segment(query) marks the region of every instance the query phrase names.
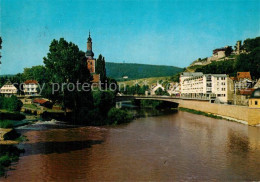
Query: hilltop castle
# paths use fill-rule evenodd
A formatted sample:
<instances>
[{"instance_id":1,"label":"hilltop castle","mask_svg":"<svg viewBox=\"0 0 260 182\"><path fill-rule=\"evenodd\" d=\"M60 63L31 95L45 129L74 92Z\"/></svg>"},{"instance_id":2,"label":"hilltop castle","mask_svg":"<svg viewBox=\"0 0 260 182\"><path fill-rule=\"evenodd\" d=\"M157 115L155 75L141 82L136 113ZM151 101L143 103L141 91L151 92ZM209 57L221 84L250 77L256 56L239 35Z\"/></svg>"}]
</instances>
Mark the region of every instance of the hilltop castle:
<instances>
[{"instance_id":1,"label":"hilltop castle","mask_svg":"<svg viewBox=\"0 0 260 182\"><path fill-rule=\"evenodd\" d=\"M90 35L90 31L89 34L89 36L87 40L87 50L85 56L86 54L87 68L90 72L93 77L92 83L99 83L100 81L100 74L97 74L96 71L96 59L94 58L94 54L92 50L92 39Z\"/></svg>"}]
</instances>

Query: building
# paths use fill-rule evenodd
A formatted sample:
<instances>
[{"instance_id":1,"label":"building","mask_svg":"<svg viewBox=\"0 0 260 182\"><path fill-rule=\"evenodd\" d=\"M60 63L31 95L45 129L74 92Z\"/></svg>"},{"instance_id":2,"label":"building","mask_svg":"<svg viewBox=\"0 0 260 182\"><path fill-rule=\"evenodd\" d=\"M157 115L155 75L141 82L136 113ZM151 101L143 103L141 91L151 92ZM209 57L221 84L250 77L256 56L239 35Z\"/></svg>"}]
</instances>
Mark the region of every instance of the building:
<instances>
[{"instance_id":1,"label":"building","mask_svg":"<svg viewBox=\"0 0 260 182\"><path fill-rule=\"evenodd\" d=\"M237 72L237 76L235 77L229 77L233 80L235 87L234 86L235 92L237 92L242 89L252 88L253 84L252 78L251 77L250 72Z\"/></svg>"},{"instance_id":2,"label":"building","mask_svg":"<svg viewBox=\"0 0 260 182\"><path fill-rule=\"evenodd\" d=\"M226 56L229 56L227 55L226 55L226 51L230 49L232 50L232 47L230 46L225 46L225 47L214 49L213 52L212 56L207 59L207 63L208 61L209 63L213 61L217 61L224 60L224 57L226 60ZM230 58L228 59L232 59L234 58Z\"/></svg>"},{"instance_id":3,"label":"building","mask_svg":"<svg viewBox=\"0 0 260 182\"><path fill-rule=\"evenodd\" d=\"M9 97L13 95L17 95L18 90L9 80L6 84L1 87L0 91L1 95L3 95L7 97Z\"/></svg>"},{"instance_id":4,"label":"building","mask_svg":"<svg viewBox=\"0 0 260 182\"><path fill-rule=\"evenodd\" d=\"M160 87L164 92L165 88L161 85L163 84L157 83L157 85L153 86L150 91L151 95L156 95L156 92Z\"/></svg>"},{"instance_id":5,"label":"building","mask_svg":"<svg viewBox=\"0 0 260 182\"><path fill-rule=\"evenodd\" d=\"M99 83L100 81L100 74L97 74L96 71L96 59L94 58L94 54L92 50L92 39L90 35L90 31L89 34L89 36L87 42L87 50L85 56L86 54L87 68L90 72L93 77L92 83Z\"/></svg>"},{"instance_id":6,"label":"building","mask_svg":"<svg viewBox=\"0 0 260 182\"><path fill-rule=\"evenodd\" d=\"M26 80L24 83L23 88L24 94L27 95L37 95L38 93L38 82L35 80Z\"/></svg>"},{"instance_id":7,"label":"building","mask_svg":"<svg viewBox=\"0 0 260 182\"><path fill-rule=\"evenodd\" d=\"M180 96L180 84L176 83L176 84L172 86L172 87L167 90L168 94L172 96Z\"/></svg>"},{"instance_id":8,"label":"building","mask_svg":"<svg viewBox=\"0 0 260 182\"><path fill-rule=\"evenodd\" d=\"M204 74L201 72L185 72L181 73L179 80L180 84L180 92L182 92L183 81L188 78L199 76L202 76Z\"/></svg>"},{"instance_id":9,"label":"building","mask_svg":"<svg viewBox=\"0 0 260 182\"><path fill-rule=\"evenodd\" d=\"M255 89L260 88L260 80L259 78L257 82L256 80L256 83L253 88Z\"/></svg>"},{"instance_id":10,"label":"building","mask_svg":"<svg viewBox=\"0 0 260 182\"><path fill-rule=\"evenodd\" d=\"M232 83L233 83L226 74L209 74L193 73L192 76L185 76L180 79L181 80L180 85L181 83L181 97L187 98L200 99L211 99L215 102L220 103L229 103L232 101L233 97L233 87Z\"/></svg>"},{"instance_id":11,"label":"building","mask_svg":"<svg viewBox=\"0 0 260 182\"><path fill-rule=\"evenodd\" d=\"M237 72L237 73L236 77L229 77L232 79L234 86L234 93L233 104L238 105L244 105L248 106L248 100L250 96L254 90L253 88L252 90L253 82L251 78L250 72Z\"/></svg>"},{"instance_id":12,"label":"building","mask_svg":"<svg viewBox=\"0 0 260 182\"><path fill-rule=\"evenodd\" d=\"M247 89L243 89L239 90L235 95L234 93L233 99L234 97L233 101L234 106L235 105L239 105L248 106L249 103L249 99L255 89L251 88L245 88Z\"/></svg>"},{"instance_id":13,"label":"building","mask_svg":"<svg viewBox=\"0 0 260 182\"><path fill-rule=\"evenodd\" d=\"M255 90L252 94L249 100L249 107L252 108L259 108L260 110L260 88L259 88Z\"/></svg>"},{"instance_id":14,"label":"building","mask_svg":"<svg viewBox=\"0 0 260 182\"><path fill-rule=\"evenodd\" d=\"M241 47L242 41L240 40L238 41L237 42L235 47L235 49L236 47L235 52L238 56L241 52Z\"/></svg>"}]
</instances>

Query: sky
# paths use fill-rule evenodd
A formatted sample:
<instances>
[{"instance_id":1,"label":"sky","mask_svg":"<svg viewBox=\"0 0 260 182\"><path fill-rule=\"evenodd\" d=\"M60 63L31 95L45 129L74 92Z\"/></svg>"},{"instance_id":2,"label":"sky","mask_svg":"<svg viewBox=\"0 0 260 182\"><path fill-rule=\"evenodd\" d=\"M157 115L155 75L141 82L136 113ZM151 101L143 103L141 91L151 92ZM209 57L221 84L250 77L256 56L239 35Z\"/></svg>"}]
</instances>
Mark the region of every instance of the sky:
<instances>
[{"instance_id":1,"label":"sky","mask_svg":"<svg viewBox=\"0 0 260 182\"><path fill-rule=\"evenodd\" d=\"M0 74L14 74L19 72L23 72L23 68L38 65L43 65L43 57L47 55L51 41L62 37L78 45L81 50L86 51L86 44L89 30L90 30L93 43L93 50L96 58L100 53L105 57L107 62L132 63L138 63L160 65L169 65L181 67L187 67L190 63L198 58L210 57L213 49L229 45L234 46L237 40L243 40L247 38L254 38L260 35L260 0L251 1L249 0L244 1L230 0L226 1L194 0L193 1L183 0L173 1L175 0L133 0L129 1L123 0L96 0L92 1L78 0L0 0L0 35L3 40L2 47L2 64L0 70Z\"/></svg>"}]
</instances>

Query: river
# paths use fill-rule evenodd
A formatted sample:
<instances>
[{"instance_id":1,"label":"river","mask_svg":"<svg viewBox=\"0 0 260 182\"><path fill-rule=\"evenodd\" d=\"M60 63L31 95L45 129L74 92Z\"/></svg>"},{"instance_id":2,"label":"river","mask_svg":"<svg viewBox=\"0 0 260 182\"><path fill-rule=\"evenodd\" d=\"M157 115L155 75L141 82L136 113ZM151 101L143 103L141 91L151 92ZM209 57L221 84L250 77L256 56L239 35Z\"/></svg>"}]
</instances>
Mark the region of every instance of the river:
<instances>
[{"instance_id":1,"label":"river","mask_svg":"<svg viewBox=\"0 0 260 182\"><path fill-rule=\"evenodd\" d=\"M252 180L260 180L260 174L259 170L260 162L260 128L248 126L241 124L224 120L219 120L185 112L180 111L169 114L158 116L149 116L135 119L132 123L116 126L94 127L79 127L69 126L63 123L55 123L51 122L43 124L36 124L19 128L20 132L27 136L29 141L19 144L19 148L25 148L25 153L20 156L20 160L16 163L12 165L12 170L7 171L7 177L0 180L5 181L70 181L74 180L81 181L183 181L191 180L195 181Z\"/></svg>"}]
</instances>

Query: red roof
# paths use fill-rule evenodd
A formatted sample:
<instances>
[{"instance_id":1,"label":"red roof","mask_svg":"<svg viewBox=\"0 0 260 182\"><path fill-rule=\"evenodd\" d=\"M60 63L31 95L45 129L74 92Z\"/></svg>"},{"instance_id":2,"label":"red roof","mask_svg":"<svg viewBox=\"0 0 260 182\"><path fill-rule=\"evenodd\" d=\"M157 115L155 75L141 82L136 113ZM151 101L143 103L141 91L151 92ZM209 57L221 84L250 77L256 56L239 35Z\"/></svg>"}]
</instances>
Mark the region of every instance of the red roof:
<instances>
[{"instance_id":1,"label":"red roof","mask_svg":"<svg viewBox=\"0 0 260 182\"><path fill-rule=\"evenodd\" d=\"M224 51L228 48L218 48L213 50L213 54L214 54L220 51Z\"/></svg>"},{"instance_id":2,"label":"red roof","mask_svg":"<svg viewBox=\"0 0 260 182\"><path fill-rule=\"evenodd\" d=\"M237 77L238 81L240 79L242 79L246 78L251 80L251 77L250 72L237 72Z\"/></svg>"},{"instance_id":3,"label":"red roof","mask_svg":"<svg viewBox=\"0 0 260 182\"><path fill-rule=\"evenodd\" d=\"M251 95L255 89L251 88L247 88L247 89L240 90L240 94L243 95Z\"/></svg>"},{"instance_id":4,"label":"red roof","mask_svg":"<svg viewBox=\"0 0 260 182\"><path fill-rule=\"evenodd\" d=\"M43 104L49 101L42 99L34 99L33 102L36 103Z\"/></svg>"},{"instance_id":5,"label":"red roof","mask_svg":"<svg viewBox=\"0 0 260 182\"><path fill-rule=\"evenodd\" d=\"M35 80L27 80L23 83L28 84L37 84L39 83Z\"/></svg>"}]
</instances>

